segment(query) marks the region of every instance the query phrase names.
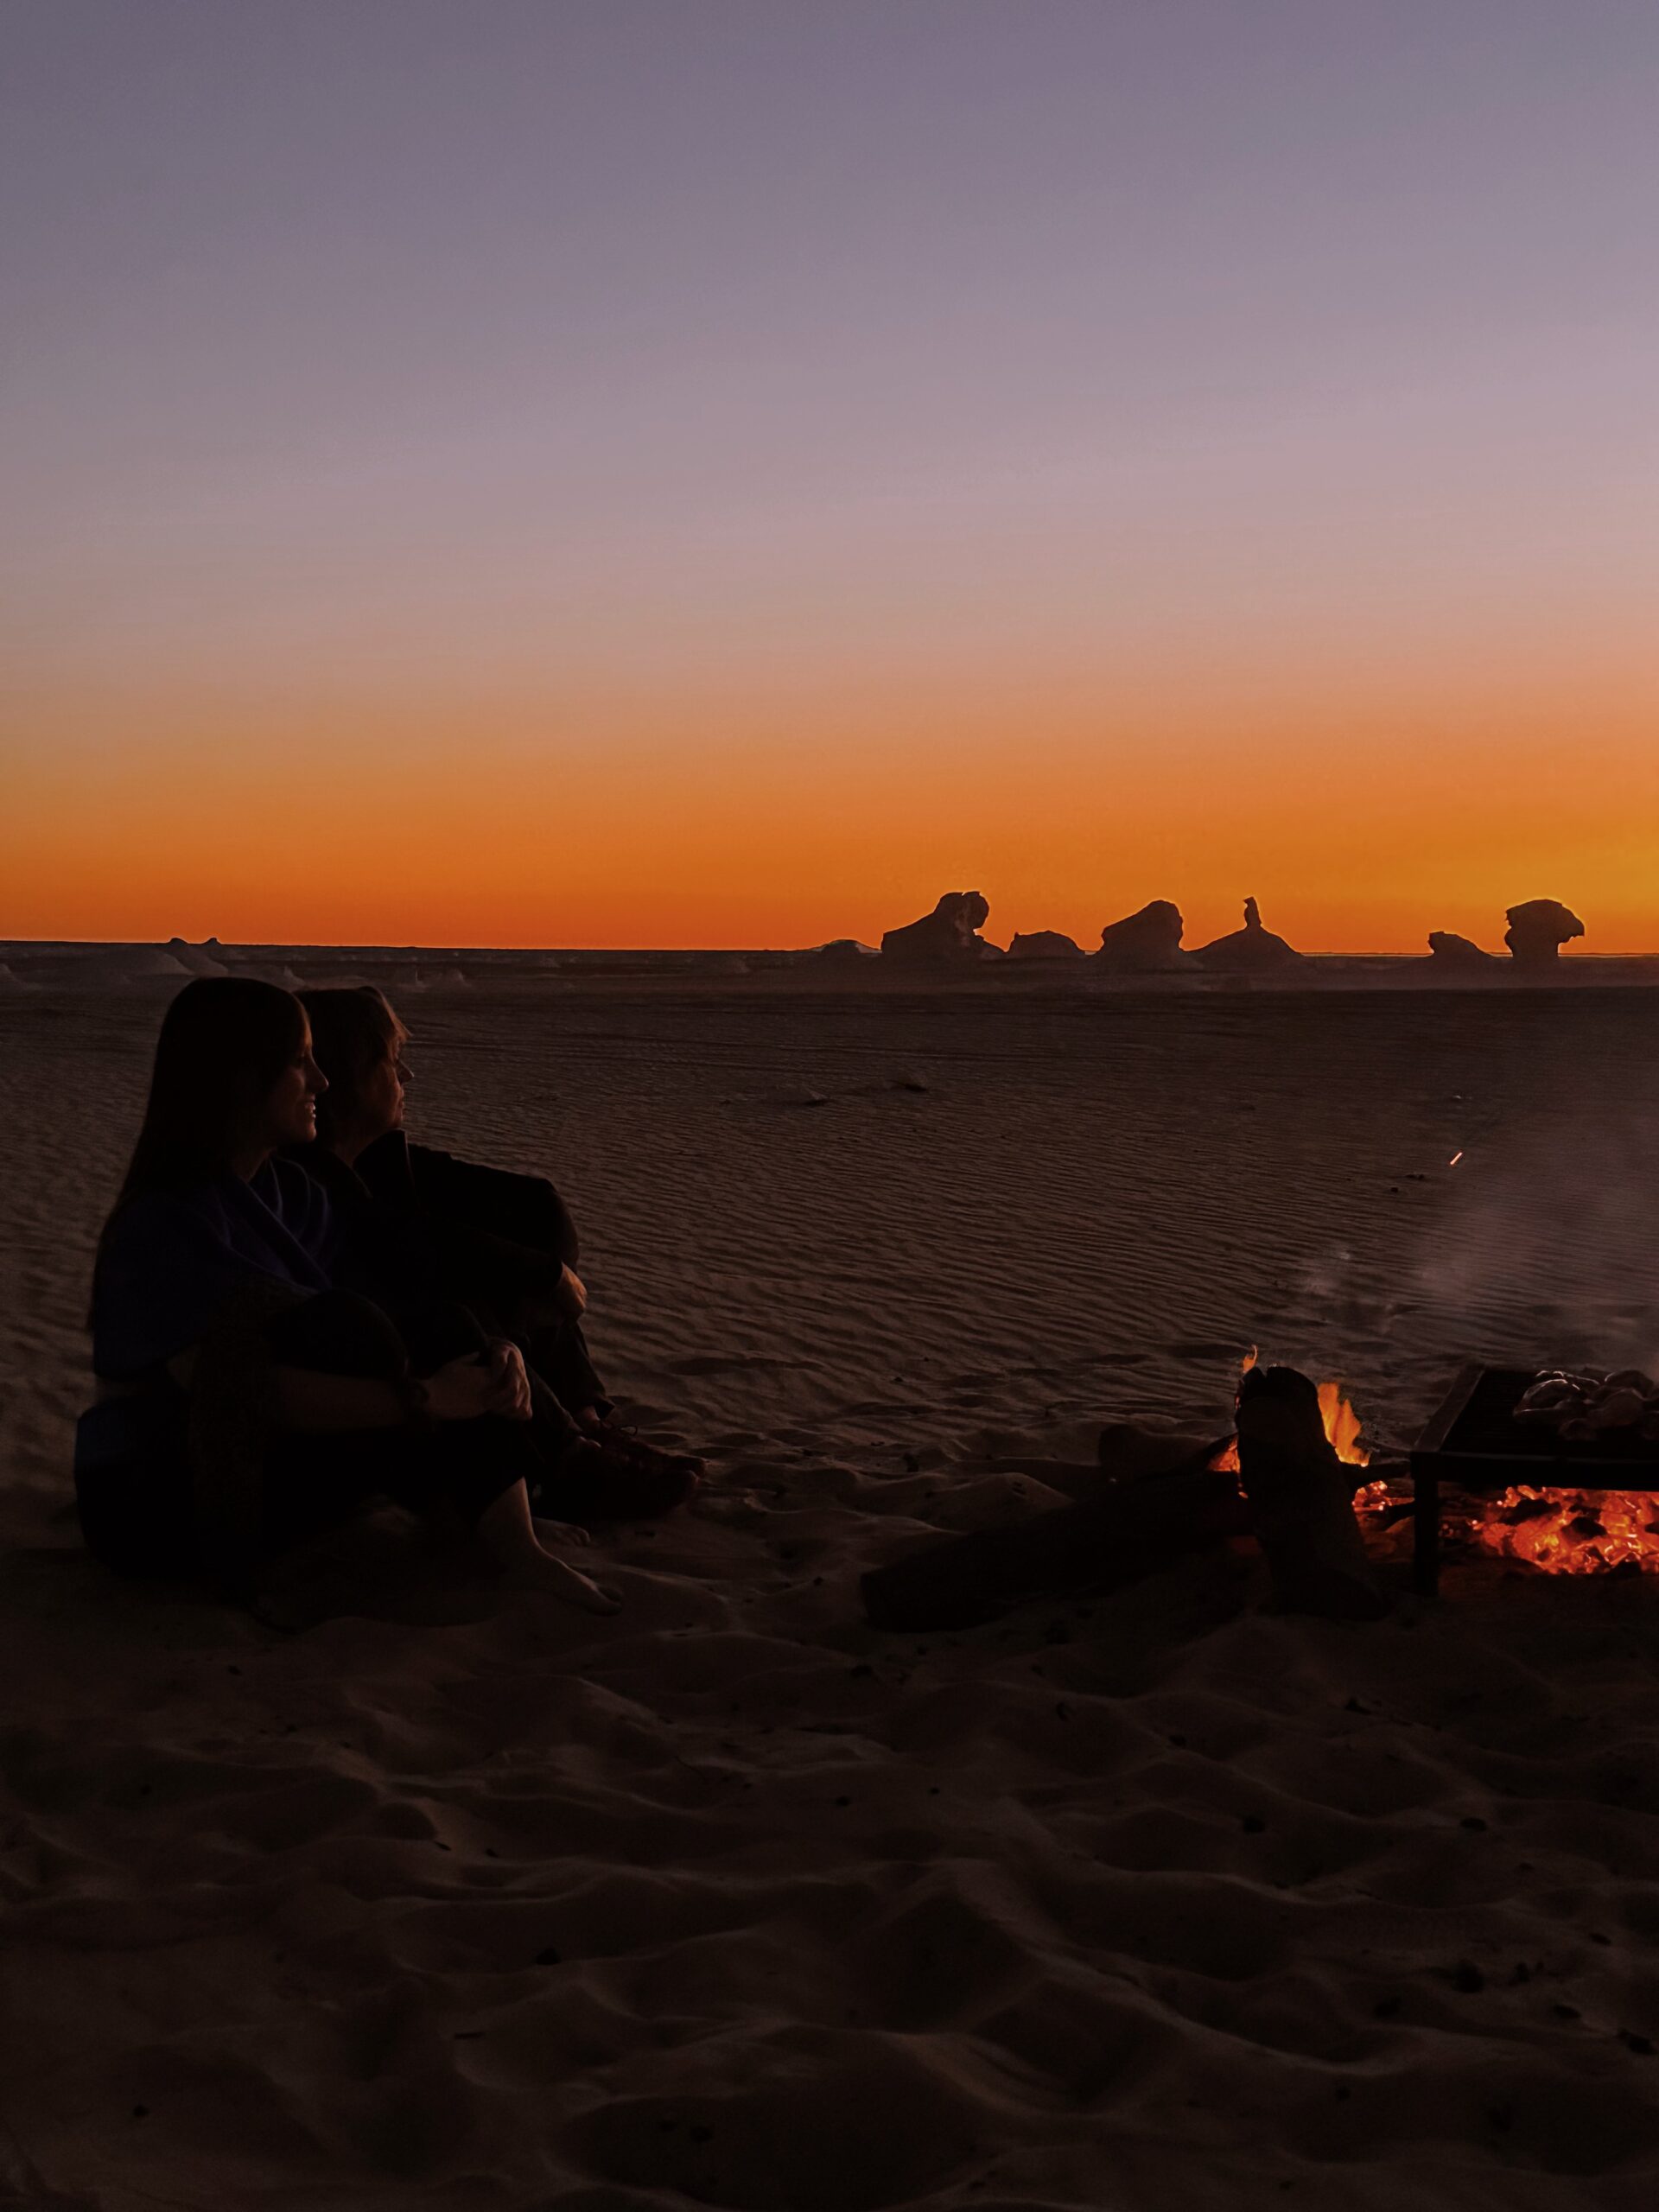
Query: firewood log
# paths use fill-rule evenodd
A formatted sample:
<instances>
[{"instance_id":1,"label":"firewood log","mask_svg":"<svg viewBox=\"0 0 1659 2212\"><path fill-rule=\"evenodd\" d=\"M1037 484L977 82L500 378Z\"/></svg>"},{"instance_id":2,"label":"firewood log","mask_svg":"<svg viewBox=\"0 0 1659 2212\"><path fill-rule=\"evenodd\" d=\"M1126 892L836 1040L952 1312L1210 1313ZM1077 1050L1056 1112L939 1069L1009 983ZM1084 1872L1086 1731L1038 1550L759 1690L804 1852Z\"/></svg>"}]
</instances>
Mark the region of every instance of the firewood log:
<instances>
[{"instance_id":1,"label":"firewood log","mask_svg":"<svg viewBox=\"0 0 1659 2212\"><path fill-rule=\"evenodd\" d=\"M862 1576L861 1587L869 1620L880 1629L934 1631L968 1627L994 1618L1025 1597L1113 1588L1249 1529L1234 1478L1211 1470L1216 1446L1208 1444L1178 1466L1109 1487L1084 1503L1050 1510L1009 1527L982 1530L931 1545Z\"/></svg>"},{"instance_id":2,"label":"firewood log","mask_svg":"<svg viewBox=\"0 0 1659 2212\"><path fill-rule=\"evenodd\" d=\"M1353 1508L1354 1473L1340 1461L1325 1433L1315 1383L1294 1368L1252 1368L1241 1380L1236 1407L1240 1479L1255 1533L1268 1563L1278 1601L1284 1609L1342 1619L1372 1621L1389 1610L1376 1583Z\"/></svg>"}]
</instances>

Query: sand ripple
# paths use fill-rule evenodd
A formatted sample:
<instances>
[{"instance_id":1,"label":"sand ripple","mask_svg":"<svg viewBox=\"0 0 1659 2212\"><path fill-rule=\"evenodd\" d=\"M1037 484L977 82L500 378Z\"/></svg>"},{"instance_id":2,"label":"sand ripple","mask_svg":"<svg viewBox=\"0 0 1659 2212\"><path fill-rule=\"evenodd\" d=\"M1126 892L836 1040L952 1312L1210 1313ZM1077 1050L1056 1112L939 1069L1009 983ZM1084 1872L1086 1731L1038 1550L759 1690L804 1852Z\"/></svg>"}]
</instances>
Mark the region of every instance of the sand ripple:
<instances>
[{"instance_id":1,"label":"sand ripple","mask_svg":"<svg viewBox=\"0 0 1659 2212\"><path fill-rule=\"evenodd\" d=\"M1109 1413L1221 1422L1234 1344L1255 1339L1344 1372L1380 1426L1409 1431L1459 1357L1567 1325L1539 1310L1596 1268L1595 1224L1572 1230L1558 1274L1484 1269L1502 1238L1490 1201L1564 1129L1580 1058L1640 1059L1600 993L1541 1094L1529 1008L1228 1005L952 1007L489 998L422 1005L418 1069L435 1128L475 1114L498 1155L556 1161L592 1236L599 1342L642 1417L718 1443L721 1479L692 1516L603 1548L627 1610L598 1624L443 1573L390 1521L364 1533L380 1595L347 1602L349 1558L318 1570L315 1626L291 1637L184 1594L115 1588L81 1554L62 1506L86 1243L114 1165L47 1105L94 1065L120 1114L141 1080L143 1008L7 1005L4 1104L21 1174L7 1190L3 1602L13 1634L0 1748L0 1919L10 2009L0 2202L32 2207L434 2207L443 2212L1117 2207L1648 2207L1659 2174L1659 1593L1644 1584L1548 1585L1484 1565L1451 1577L1446 1603L1363 1630L1272 1618L1249 1561L1200 1558L1109 1601L1033 1606L971 1637L879 1637L857 1616L857 1572L935 1529L989 1526L1084 1487L1094 1430ZM1483 1080L1490 1196L1427 1174ZM1610 1315L1653 1287L1630 1268L1596 1292ZM787 1077L824 1094L810 1116L777 1104Z\"/></svg>"}]
</instances>

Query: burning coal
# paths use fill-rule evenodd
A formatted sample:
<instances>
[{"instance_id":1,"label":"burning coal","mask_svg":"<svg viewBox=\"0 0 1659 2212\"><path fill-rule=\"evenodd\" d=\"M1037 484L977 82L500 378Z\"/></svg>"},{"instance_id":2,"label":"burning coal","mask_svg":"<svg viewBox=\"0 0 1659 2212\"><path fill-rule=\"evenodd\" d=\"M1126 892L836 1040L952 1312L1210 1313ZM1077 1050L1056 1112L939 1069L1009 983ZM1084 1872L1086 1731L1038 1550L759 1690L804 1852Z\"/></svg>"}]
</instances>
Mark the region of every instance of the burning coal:
<instances>
[{"instance_id":1,"label":"burning coal","mask_svg":"<svg viewBox=\"0 0 1659 2212\"><path fill-rule=\"evenodd\" d=\"M1580 1575L1659 1572L1659 1497L1641 1492L1541 1490L1514 1486L1465 1516L1453 1510L1446 1516L1451 1532L1487 1554L1530 1566L1546 1573Z\"/></svg>"}]
</instances>

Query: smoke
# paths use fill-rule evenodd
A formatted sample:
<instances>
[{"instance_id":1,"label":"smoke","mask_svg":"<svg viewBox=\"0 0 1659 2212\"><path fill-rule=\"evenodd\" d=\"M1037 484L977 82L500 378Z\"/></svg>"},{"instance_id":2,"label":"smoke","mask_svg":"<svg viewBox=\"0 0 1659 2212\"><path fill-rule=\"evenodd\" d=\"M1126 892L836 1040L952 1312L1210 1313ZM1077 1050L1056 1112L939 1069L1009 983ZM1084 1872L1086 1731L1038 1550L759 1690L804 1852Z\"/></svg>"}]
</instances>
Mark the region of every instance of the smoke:
<instances>
[{"instance_id":1,"label":"smoke","mask_svg":"<svg viewBox=\"0 0 1659 2212\"><path fill-rule=\"evenodd\" d=\"M1611 1099L1586 1071L1566 1096L1541 1084L1539 1096L1466 1144L1422 1255L1419 1287L1442 1328L1459 1333L1471 1348L1516 1357L1523 1363L1562 1360L1653 1370L1659 1362L1659 1098ZM1550 1067L1547 1083L1556 1085L1560 1068Z\"/></svg>"}]
</instances>

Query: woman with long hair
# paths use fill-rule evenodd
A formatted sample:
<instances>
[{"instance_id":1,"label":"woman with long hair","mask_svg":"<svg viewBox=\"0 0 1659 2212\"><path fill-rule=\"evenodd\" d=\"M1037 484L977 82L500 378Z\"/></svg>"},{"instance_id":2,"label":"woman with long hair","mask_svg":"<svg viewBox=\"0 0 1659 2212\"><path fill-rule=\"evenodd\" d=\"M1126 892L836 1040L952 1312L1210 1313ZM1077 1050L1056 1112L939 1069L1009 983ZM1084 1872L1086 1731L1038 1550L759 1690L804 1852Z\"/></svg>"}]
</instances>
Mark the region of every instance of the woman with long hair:
<instances>
[{"instance_id":1,"label":"woman with long hair","mask_svg":"<svg viewBox=\"0 0 1659 2212\"><path fill-rule=\"evenodd\" d=\"M515 1346L489 1340L463 1308L434 1308L415 1344L372 1301L337 1285L340 1236L325 1193L281 1152L313 1138L327 1080L314 1058L306 1012L291 993L250 978L194 980L172 1001L162 1026L144 1116L125 1178L99 1242L90 1318L99 1395L77 1431L76 1491L88 1546L115 1567L132 1573L206 1573L223 1585L246 1590L270 1559L388 1496L449 1529L472 1533L512 1580L595 1611L614 1611L618 1600L541 1547L525 1485L540 1464L530 1438L529 1381Z\"/></svg>"},{"instance_id":2,"label":"woman with long hair","mask_svg":"<svg viewBox=\"0 0 1659 2212\"><path fill-rule=\"evenodd\" d=\"M559 1519L642 1518L671 1510L695 1493L704 1466L700 1458L659 1449L622 1427L596 1371L581 1325L588 1294L575 1269L579 1251L575 1226L558 1192L544 1177L503 1170L409 1141L403 1130L409 1032L381 991L366 986L309 990L302 995L328 1089L319 1103L316 1141L294 1154L329 1193L372 1289L398 1313L433 1296L460 1300L521 1350L531 1375L536 1426L554 1459L572 1438L598 1447L594 1458L575 1452L554 1466L539 1494Z\"/></svg>"}]
</instances>

